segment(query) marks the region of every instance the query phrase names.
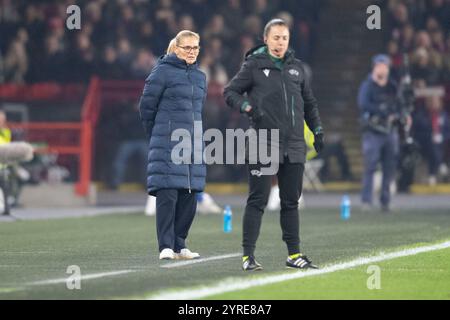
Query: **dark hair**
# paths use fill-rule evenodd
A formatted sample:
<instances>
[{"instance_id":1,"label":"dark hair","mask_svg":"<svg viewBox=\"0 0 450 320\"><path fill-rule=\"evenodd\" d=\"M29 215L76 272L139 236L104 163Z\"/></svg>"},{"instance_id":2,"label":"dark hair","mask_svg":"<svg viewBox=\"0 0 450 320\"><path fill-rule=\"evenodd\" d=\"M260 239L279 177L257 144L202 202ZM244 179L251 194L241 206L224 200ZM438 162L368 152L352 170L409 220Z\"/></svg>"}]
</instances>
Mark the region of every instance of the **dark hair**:
<instances>
[{"instance_id":1,"label":"dark hair","mask_svg":"<svg viewBox=\"0 0 450 320\"><path fill-rule=\"evenodd\" d=\"M289 27L287 23L284 20L277 18L269 21L266 25L264 29L264 37L267 37L270 32L271 28L274 26L283 26L289 29Z\"/></svg>"}]
</instances>

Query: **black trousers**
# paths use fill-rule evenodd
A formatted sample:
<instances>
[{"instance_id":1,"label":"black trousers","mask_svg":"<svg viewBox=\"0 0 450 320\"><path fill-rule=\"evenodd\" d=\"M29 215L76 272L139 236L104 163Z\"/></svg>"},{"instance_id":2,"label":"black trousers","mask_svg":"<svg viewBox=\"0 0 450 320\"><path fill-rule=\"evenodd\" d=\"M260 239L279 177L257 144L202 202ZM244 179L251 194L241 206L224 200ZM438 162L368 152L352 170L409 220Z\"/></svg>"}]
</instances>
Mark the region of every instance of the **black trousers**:
<instances>
[{"instance_id":1,"label":"black trousers","mask_svg":"<svg viewBox=\"0 0 450 320\"><path fill-rule=\"evenodd\" d=\"M286 244L288 249L289 255L300 253L299 220L298 203L301 195L303 180L304 164L300 163L290 163L286 157L284 163L280 165L277 175L280 192L281 208L280 217L280 221L282 232L282 239ZM259 234L264 210L267 204L270 193L272 180L272 176L267 175L263 176L258 174L263 166L259 165L249 165L249 194L243 220L243 244L244 256L254 255L256 244Z\"/></svg>"},{"instance_id":2,"label":"black trousers","mask_svg":"<svg viewBox=\"0 0 450 320\"><path fill-rule=\"evenodd\" d=\"M157 233L160 253L164 249L168 248L177 252L186 247L185 241L187 237L195 215L197 204L196 194L194 192L190 193L188 190L166 189L162 189L156 192L156 211Z\"/></svg>"}]
</instances>

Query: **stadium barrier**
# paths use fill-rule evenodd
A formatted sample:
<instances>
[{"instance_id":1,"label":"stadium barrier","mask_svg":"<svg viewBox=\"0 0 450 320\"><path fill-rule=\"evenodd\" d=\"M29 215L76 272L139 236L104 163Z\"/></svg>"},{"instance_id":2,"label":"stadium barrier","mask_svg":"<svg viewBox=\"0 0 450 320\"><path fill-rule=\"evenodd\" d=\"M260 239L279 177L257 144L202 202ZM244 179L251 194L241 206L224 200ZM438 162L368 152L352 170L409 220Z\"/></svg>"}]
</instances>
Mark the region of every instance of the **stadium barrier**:
<instances>
[{"instance_id":1,"label":"stadium barrier","mask_svg":"<svg viewBox=\"0 0 450 320\"><path fill-rule=\"evenodd\" d=\"M13 130L20 130L23 134L23 138L29 142L35 144L35 152L43 154L53 153L59 156L65 156L76 157L78 161L78 181L75 186L75 191L78 196L87 196L89 191L89 187L91 180L91 172L93 141L93 133L97 122L100 105L99 94L100 80L94 76L90 82L82 107L80 122L31 122L25 123L11 122L7 125ZM0 98L4 101L18 101L22 102L33 101L47 101L49 100L62 102L69 101L85 92L84 86L80 85L71 85L49 84L46 83L27 86L13 85L8 84L0 86Z\"/></svg>"}]
</instances>

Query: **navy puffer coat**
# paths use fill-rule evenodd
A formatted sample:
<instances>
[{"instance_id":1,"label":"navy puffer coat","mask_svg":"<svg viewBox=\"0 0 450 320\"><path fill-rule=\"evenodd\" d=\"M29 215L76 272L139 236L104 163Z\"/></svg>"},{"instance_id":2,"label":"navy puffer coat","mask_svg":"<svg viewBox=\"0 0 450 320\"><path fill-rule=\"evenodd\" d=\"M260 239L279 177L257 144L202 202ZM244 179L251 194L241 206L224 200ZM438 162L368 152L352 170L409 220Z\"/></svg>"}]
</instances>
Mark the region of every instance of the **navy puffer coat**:
<instances>
[{"instance_id":1,"label":"navy puffer coat","mask_svg":"<svg viewBox=\"0 0 450 320\"><path fill-rule=\"evenodd\" d=\"M140 116L149 140L149 146L147 187L149 195L156 195L156 191L163 189L183 189L200 192L204 190L206 174L206 167L202 158L200 164L195 164L199 161L194 161L194 152L202 156L204 148L203 135L201 123L202 119L202 110L206 97L206 78L204 73L198 69L197 64L189 65L174 54L169 54L160 58L146 81L140 103ZM172 161L172 150L180 141L171 141L172 133L177 129L183 129L190 133L191 145L191 164L177 164ZM194 135L194 121L196 125L196 135Z\"/></svg>"}]
</instances>

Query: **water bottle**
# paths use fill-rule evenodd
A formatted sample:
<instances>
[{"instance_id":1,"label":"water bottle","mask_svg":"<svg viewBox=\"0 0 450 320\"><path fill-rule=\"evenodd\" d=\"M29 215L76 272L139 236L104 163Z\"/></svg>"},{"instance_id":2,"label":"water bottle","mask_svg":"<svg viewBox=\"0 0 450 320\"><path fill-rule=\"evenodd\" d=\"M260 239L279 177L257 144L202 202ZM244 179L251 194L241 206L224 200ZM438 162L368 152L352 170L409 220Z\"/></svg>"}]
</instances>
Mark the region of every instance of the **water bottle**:
<instances>
[{"instance_id":1,"label":"water bottle","mask_svg":"<svg viewBox=\"0 0 450 320\"><path fill-rule=\"evenodd\" d=\"M230 206L226 205L224 211L224 221L223 228L225 233L231 233L232 229L232 211L230 207Z\"/></svg>"},{"instance_id":2,"label":"water bottle","mask_svg":"<svg viewBox=\"0 0 450 320\"><path fill-rule=\"evenodd\" d=\"M351 213L351 203L350 199L348 195L344 195L341 202L341 220L343 220L345 221L350 219Z\"/></svg>"}]
</instances>

